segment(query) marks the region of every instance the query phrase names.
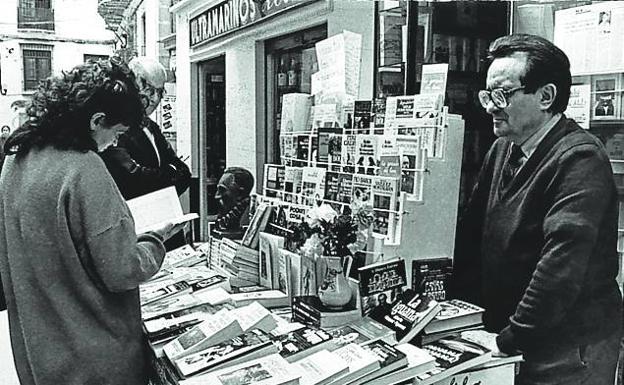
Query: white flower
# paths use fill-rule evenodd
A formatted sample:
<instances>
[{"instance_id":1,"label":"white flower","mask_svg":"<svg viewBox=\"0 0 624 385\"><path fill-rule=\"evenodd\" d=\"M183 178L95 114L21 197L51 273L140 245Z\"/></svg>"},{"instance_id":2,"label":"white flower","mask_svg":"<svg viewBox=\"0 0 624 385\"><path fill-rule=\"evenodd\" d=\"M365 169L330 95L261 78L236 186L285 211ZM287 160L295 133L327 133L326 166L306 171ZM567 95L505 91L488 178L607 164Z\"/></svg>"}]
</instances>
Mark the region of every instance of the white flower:
<instances>
[{"instance_id":1,"label":"white flower","mask_svg":"<svg viewBox=\"0 0 624 385\"><path fill-rule=\"evenodd\" d=\"M308 225L312 228L319 227L321 220L328 222L332 222L339 214L328 204L322 204L322 205L315 207L311 209L307 212L305 220Z\"/></svg>"}]
</instances>

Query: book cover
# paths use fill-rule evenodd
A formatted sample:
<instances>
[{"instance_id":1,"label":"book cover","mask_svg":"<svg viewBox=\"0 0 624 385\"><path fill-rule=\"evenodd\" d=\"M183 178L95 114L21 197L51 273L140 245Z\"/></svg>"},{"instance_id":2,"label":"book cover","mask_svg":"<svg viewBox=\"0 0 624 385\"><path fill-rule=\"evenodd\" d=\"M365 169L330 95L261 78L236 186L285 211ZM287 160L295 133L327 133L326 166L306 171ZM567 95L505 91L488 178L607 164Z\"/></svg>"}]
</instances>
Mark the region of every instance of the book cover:
<instances>
[{"instance_id":1,"label":"book cover","mask_svg":"<svg viewBox=\"0 0 624 385\"><path fill-rule=\"evenodd\" d=\"M260 284L268 288L273 289L277 287L278 267L278 260L279 248L283 247L285 242L283 237L263 232L260 232L259 237L259 272L258 272Z\"/></svg>"},{"instance_id":2,"label":"book cover","mask_svg":"<svg viewBox=\"0 0 624 385\"><path fill-rule=\"evenodd\" d=\"M378 136L374 135L356 135L355 167L356 171L359 174L375 175L378 164Z\"/></svg>"},{"instance_id":3,"label":"book cover","mask_svg":"<svg viewBox=\"0 0 624 385\"><path fill-rule=\"evenodd\" d=\"M342 133L330 133L328 139L328 153L329 169L333 171L341 171L342 157Z\"/></svg>"},{"instance_id":4,"label":"book cover","mask_svg":"<svg viewBox=\"0 0 624 385\"><path fill-rule=\"evenodd\" d=\"M257 245L257 241L259 232L263 231L269 218L271 211L270 207L266 202L261 202L254 213L249 225L243 236L242 245L248 247L253 248Z\"/></svg>"},{"instance_id":5,"label":"book cover","mask_svg":"<svg viewBox=\"0 0 624 385\"><path fill-rule=\"evenodd\" d=\"M361 312L354 303L347 304L344 309L338 310L333 310L326 307L321 303L318 297L314 295L302 296L293 297L292 308L292 318L294 322L299 322L317 327L326 328L333 327L337 325L342 325L361 318Z\"/></svg>"},{"instance_id":6,"label":"book cover","mask_svg":"<svg viewBox=\"0 0 624 385\"><path fill-rule=\"evenodd\" d=\"M353 175L352 184L352 194L351 201L355 206L359 207L367 205L372 206L372 195L373 177L365 175L359 175L355 174L357 175Z\"/></svg>"},{"instance_id":7,"label":"book cover","mask_svg":"<svg viewBox=\"0 0 624 385\"><path fill-rule=\"evenodd\" d=\"M294 363L295 371L301 374L299 385L327 385L340 376L348 372L348 364L339 356L326 350L321 350Z\"/></svg>"},{"instance_id":8,"label":"book cover","mask_svg":"<svg viewBox=\"0 0 624 385\"><path fill-rule=\"evenodd\" d=\"M348 371L331 382L331 385L343 385L348 384L355 380L360 378L380 368L380 364L375 354L355 343L351 343L341 347L334 351L334 354L347 363L348 367Z\"/></svg>"},{"instance_id":9,"label":"book cover","mask_svg":"<svg viewBox=\"0 0 624 385\"><path fill-rule=\"evenodd\" d=\"M366 343L362 344L362 345L370 343L379 340L383 340L387 342L392 344L396 343L396 336L394 330L388 328L369 317L364 317L352 322L348 325L369 339Z\"/></svg>"},{"instance_id":10,"label":"book cover","mask_svg":"<svg viewBox=\"0 0 624 385\"><path fill-rule=\"evenodd\" d=\"M380 323L396 331L396 338L399 343L408 343L437 315L441 308L438 302L431 298L417 293L412 290L407 290L399 295L391 306L379 306L372 310L369 316Z\"/></svg>"},{"instance_id":11,"label":"book cover","mask_svg":"<svg viewBox=\"0 0 624 385\"><path fill-rule=\"evenodd\" d=\"M243 331L238 321L231 316L228 311L223 310L212 315L204 321L165 345L163 349L164 353L172 362L176 359L201 350L208 347L225 341L226 340L243 333Z\"/></svg>"},{"instance_id":12,"label":"book cover","mask_svg":"<svg viewBox=\"0 0 624 385\"><path fill-rule=\"evenodd\" d=\"M165 316L189 309L206 304L213 306L225 304L231 301L229 294L223 288L217 288L211 290L171 297L141 307L142 319L145 321Z\"/></svg>"},{"instance_id":13,"label":"book cover","mask_svg":"<svg viewBox=\"0 0 624 385\"><path fill-rule=\"evenodd\" d=\"M194 249L191 245L186 244L174 249L169 251L165 254L165 258L161 266L160 271L184 266L189 266L195 263L203 258L203 253L200 251Z\"/></svg>"},{"instance_id":14,"label":"book cover","mask_svg":"<svg viewBox=\"0 0 624 385\"><path fill-rule=\"evenodd\" d=\"M324 169L312 167L303 167L302 186L302 194L304 201L301 203L310 206L315 206L321 203L325 187L324 183L326 170Z\"/></svg>"},{"instance_id":15,"label":"book cover","mask_svg":"<svg viewBox=\"0 0 624 385\"><path fill-rule=\"evenodd\" d=\"M254 301L247 305L230 310L230 315L237 320L240 325L243 332L246 332L253 329L259 329L268 333L276 327L276 322L270 311L268 310L258 302Z\"/></svg>"},{"instance_id":16,"label":"book cover","mask_svg":"<svg viewBox=\"0 0 624 385\"><path fill-rule=\"evenodd\" d=\"M242 362L238 364L194 376L184 381L184 385L204 385L206 384L217 385L298 385L300 374L296 373L292 365L287 362L277 354L272 354L267 356L247 361Z\"/></svg>"},{"instance_id":17,"label":"book cover","mask_svg":"<svg viewBox=\"0 0 624 385\"><path fill-rule=\"evenodd\" d=\"M223 309L231 309L233 305L227 304L217 305L204 304L184 309L178 310L164 316L144 321L143 326L148 338L155 340L161 340L165 338L169 338L168 333L176 333L176 331L189 325L194 325L199 323L206 319L209 315L214 314Z\"/></svg>"},{"instance_id":18,"label":"book cover","mask_svg":"<svg viewBox=\"0 0 624 385\"><path fill-rule=\"evenodd\" d=\"M319 127L317 134L318 146L318 150L316 160L319 167L328 168L330 161L330 139L341 132L340 129L331 127Z\"/></svg>"},{"instance_id":19,"label":"book cover","mask_svg":"<svg viewBox=\"0 0 624 385\"><path fill-rule=\"evenodd\" d=\"M297 160L293 161L293 166L297 166L302 167L310 165L311 146L312 146L311 140L311 136L307 134L303 135L299 135L295 136L295 154Z\"/></svg>"},{"instance_id":20,"label":"book cover","mask_svg":"<svg viewBox=\"0 0 624 385\"><path fill-rule=\"evenodd\" d=\"M310 355L324 348L332 339L331 335L325 331L320 329L305 327L281 336L275 337L275 342L278 346L279 354L289 362L293 362Z\"/></svg>"},{"instance_id":21,"label":"book cover","mask_svg":"<svg viewBox=\"0 0 624 385\"><path fill-rule=\"evenodd\" d=\"M325 186L324 199L332 202L329 203L334 203L339 202L339 178L340 174L332 171L327 171L325 179Z\"/></svg>"},{"instance_id":22,"label":"book cover","mask_svg":"<svg viewBox=\"0 0 624 385\"><path fill-rule=\"evenodd\" d=\"M286 202L295 203L299 203L302 186L302 181L303 169L299 167L288 167L285 168L284 189L286 193L284 198Z\"/></svg>"},{"instance_id":23,"label":"book cover","mask_svg":"<svg viewBox=\"0 0 624 385\"><path fill-rule=\"evenodd\" d=\"M426 149L423 148L421 136L398 136L396 142L396 144L401 156L401 178L400 191L405 193L407 200L414 201L422 201L423 179L423 173L426 166Z\"/></svg>"},{"instance_id":24,"label":"book cover","mask_svg":"<svg viewBox=\"0 0 624 385\"><path fill-rule=\"evenodd\" d=\"M405 343L396 345L395 348L405 354L407 359L407 365L404 367L394 371L390 372L371 381L366 385L379 385L396 384L404 381L413 379L417 375L421 373L435 368L435 360L429 353L429 352L410 344Z\"/></svg>"},{"instance_id":25,"label":"book cover","mask_svg":"<svg viewBox=\"0 0 624 385\"><path fill-rule=\"evenodd\" d=\"M369 382L369 381L405 367L408 365L407 355L385 341L380 340L361 346L365 349L368 350L376 356L380 366L378 369L351 382L350 385L358 385Z\"/></svg>"},{"instance_id":26,"label":"book cover","mask_svg":"<svg viewBox=\"0 0 624 385\"><path fill-rule=\"evenodd\" d=\"M484 309L478 306L462 300L454 299L440 302L441 309L438 315L425 327L424 332L430 334L447 330L453 330L478 325L482 323L482 317Z\"/></svg>"},{"instance_id":27,"label":"book cover","mask_svg":"<svg viewBox=\"0 0 624 385\"><path fill-rule=\"evenodd\" d=\"M239 292L231 294L231 299L234 304L239 307L249 304L255 301L259 303L263 306L268 309L279 307L290 306L290 299L287 294L279 290L277 290L262 288L261 290L253 291Z\"/></svg>"},{"instance_id":28,"label":"book cover","mask_svg":"<svg viewBox=\"0 0 624 385\"><path fill-rule=\"evenodd\" d=\"M484 347L474 342L456 336L454 337L444 338L423 346L423 350L427 351L435 360L435 368L423 373L417 375L414 383L420 385L428 385L485 362L491 359L491 352Z\"/></svg>"},{"instance_id":29,"label":"book cover","mask_svg":"<svg viewBox=\"0 0 624 385\"><path fill-rule=\"evenodd\" d=\"M383 134L383 131L385 123L386 99L384 98L375 98L373 104L373 126L375 129L375 134Z\"/></svg>"},{"instance_id":30,"label":"book cover","mask_svg":"<svg viewBox=\"0 0 624 385\"><path fill-rule=\"evenodd\" d=\"M356 161L355 159L356 153L356 135L343 135L342 138L341 157L342 171L346 173L353 173L355 169L355 165Z\"/></svg>"},{"instance_id":31,"label":"book cover","mask_svg":"<svg viewBox=\"0 0 624 385\"><path fill-rule=\"evenodd\" d=\"M393 259L393 260L381 262L358 268L362 313L364 315L369 315L374 308L379 307L390 307L403 291L406 284L407 284L405 262L403 259Z\"/></svg>"},{"instance_id":32,"label":"book cover","mask_svg":"<svg viewBox=\"0 0 624 385\"><path fill-rule=\"evenodd\" d=\"M265 164L264 176L265 180L264 187L264 192L265 196L270 197L281 197L280 193L284 188L284 166L280 165L270 164Z\"/></svg>"},{"instance_id":33,"label":"book cover","mask_svg":"<svg viewBox=\"0 0 624 385\"><path fill-rule=\"evenodd\" d=\"M174 361L174 365L182 379L199 373L234 365L239 363L243 360L247 361L267 355L277 353L277 349L268 334L258 329L254 329L245 333L203 350L180 359Z\"/></svg>"},{"instance_id":34,"label":"book cover","mask_svg":"<svg viewBox=\"0 0 624 385\"><path fill-rule=\"evenodd\" d=\"M276 280L274 283L274 288L284 293L290 297L292 296L291 291L291 262L290 258L292 253L288 252L282 248L278 249L277 259Z\"/></svg>"},{"instance_id":35,"label":"book cover","mask_svg":"<svg viewBox=\"0 0 624 385\"><path fill-rule=\"evenodd\" d=\"M370 134L372 106L372 100L357 100L354 102L353 133L358 134Z\"/></svg>"},{"instance_id":36,"label":"book cover","mask_svg":"<svg viewBox=\"0 0 624 385\"><path fill-rule=\"evenodd\" d=\"M338 201L342 203L347 204L351 203L351 199L353 192L353 174L340 173L338 177Z\"/></svg>"},{"instance_id":37,"label":"book cover","mask_svg":"<svg viewBox=\"0 0 624 385\"><path fill-rule=\"evenodd\" d=\"M444 257L442 258L437 258L417 260L412 260L412 288L417 292L421 294L426 295L438 301L443 301L447 299L448 284L452 273L452 259Z\"/></svg>"},{"instance_id":38,"label":"book cover","mask_svg":"<svg viewBox=\"0 0 624 385\"><path fill-rule=\"evenodd\" d=\"M290 134L286 135L280 135L280 155L282 159L282 164L287 165L292 164L293 159L296 158L296 148L294 138L294 136Z\"/></svg>"},{"instance_id":39,"label":"book cover","mask_svg":"<svg viewBox=\"0 0 624 385\"><path fill-rule=\"evenodd\" d=\"M190 293L192 290L191 285L186 281L181 281L162 287L154 291L149 292L141 294L141 304L144 305L161 300L165 298L186 293Z\"/></svg>"},{"instance_id":40,"label":"book cover","mask_svg":"<svg viewBox=\"0 0 624 385\"><path fill-rule=\"evenodd\" d=\"M373 207L375 218L373 224L373 233L382 236L388 241L393 242L397 223L396 219L398 208L397 200L398 196L398 180L394 178L384 177L373 177L372 195Z\"/></svg>"}]
</instances>

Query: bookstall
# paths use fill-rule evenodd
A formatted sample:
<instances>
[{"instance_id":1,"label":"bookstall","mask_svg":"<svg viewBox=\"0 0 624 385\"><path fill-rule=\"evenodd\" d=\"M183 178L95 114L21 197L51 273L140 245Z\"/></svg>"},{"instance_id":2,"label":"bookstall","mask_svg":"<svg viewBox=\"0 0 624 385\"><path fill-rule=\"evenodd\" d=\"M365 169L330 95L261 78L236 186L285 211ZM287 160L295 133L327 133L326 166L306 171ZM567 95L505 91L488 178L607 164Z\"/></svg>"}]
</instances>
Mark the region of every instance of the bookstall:
<instances>
[{"instance_id":1,"label":"bookstall","mask_svg":"<svg viewBox=\"0 0 624 385\"><path fill-rule=\"evenodd\" d=\"M420 93L372 100L361 99L358 90L361 36L347 30L315 43L318 70L311 75L310 93L288 92L280 96L279 162L264 165L263 190L253 197L250 211L251 221L244 234L213 228L209 242L169 251L160 273L141 288L143 323L153 353L154 383L185 384L388 384L410 381L419 385L477 382L484 384L512 384L518 357L496 358L474 331L480 329L483 308L445 296L454 243L464 127L462 117L450 114L444 104L448 64L424 65Z\"/></svg>"}]
</instances>

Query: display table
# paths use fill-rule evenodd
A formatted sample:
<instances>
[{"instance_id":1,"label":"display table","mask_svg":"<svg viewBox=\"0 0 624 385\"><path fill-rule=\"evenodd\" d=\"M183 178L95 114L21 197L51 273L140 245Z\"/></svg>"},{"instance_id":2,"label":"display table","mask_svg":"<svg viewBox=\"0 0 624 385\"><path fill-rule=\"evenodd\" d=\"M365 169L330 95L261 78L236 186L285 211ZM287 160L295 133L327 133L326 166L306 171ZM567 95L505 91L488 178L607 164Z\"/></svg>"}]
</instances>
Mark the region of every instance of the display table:
<instances>
[{"instance_id":1,"label":"display table","mask_svg":"<svg viewBox=\"0 0 624 385\"><path fill-rule=\"evenodd\" d=\"M474 370L464 372L437 382L434 385L513 385L516 372L517 362L513 362L506 364Z\"/></svg>"}]
</instances>

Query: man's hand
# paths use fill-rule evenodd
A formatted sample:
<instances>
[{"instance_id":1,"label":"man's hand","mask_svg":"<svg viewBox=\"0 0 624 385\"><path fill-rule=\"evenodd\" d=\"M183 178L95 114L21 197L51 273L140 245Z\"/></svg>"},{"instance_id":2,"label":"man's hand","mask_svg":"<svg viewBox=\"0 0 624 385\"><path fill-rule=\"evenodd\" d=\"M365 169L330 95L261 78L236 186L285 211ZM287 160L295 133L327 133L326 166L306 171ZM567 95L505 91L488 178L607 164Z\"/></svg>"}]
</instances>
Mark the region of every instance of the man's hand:
<instances>
[{"instance_id":1,"label":"man's hand","mask_svg":"<svg viewBox=\"0 0 624 385\"><path fill-rule=\"evenodd\" d=\"M461 333L461 337L467 340L474 342L483 346L492 351L492 357L504 357L508 355L499 351L496 341L497 334L488 332L484 330L469 330Z\"/></svg>"}]
</instances>

